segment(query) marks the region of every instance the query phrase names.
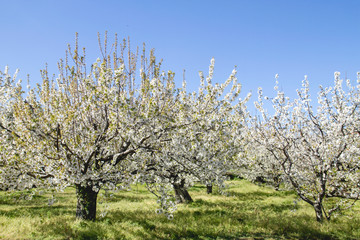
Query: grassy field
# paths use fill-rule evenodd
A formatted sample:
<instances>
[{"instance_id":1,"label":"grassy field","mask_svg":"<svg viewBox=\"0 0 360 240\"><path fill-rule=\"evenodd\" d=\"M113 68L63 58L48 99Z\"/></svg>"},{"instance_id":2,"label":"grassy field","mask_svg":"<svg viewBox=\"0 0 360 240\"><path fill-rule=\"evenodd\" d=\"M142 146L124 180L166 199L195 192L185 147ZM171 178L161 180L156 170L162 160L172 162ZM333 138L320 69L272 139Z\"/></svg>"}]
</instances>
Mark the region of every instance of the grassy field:
<instances>
[{"instance_id":1,"label":"grassy field","mask_svg":"<svg viewBox=\"0 0 360 240\"><path fill-rule=\"evenodd\" d=\"M41 195L35 195L32 200L20 199L21 193L17 192L10 193L0 192L0 239L360 239L360 206L358 205L353 209L351 214L340 215L328 222L320 223L316 222L313 211L310 207L301 202L293 204L297 198L292 192L280 191L276 192L270 188L258 186L243 180L230 181L228 190L229 196L225 196L217 194L207 195L205 187L201 186L192 187L190 193L195 201L191 204L179 206L173 220L169 220L163 215L159 215L155 213L157 206L155 197L142 186L134 186L132 191L118 192L104 204L98 204L98 220L94 222L76 221L75 216L76 200L74 188L68 188L65 192L56 194L56 201L52 206L48 206L49 193ZM100 214L105 208L109 211L104 218ZM100 196L99 202L103 201Z\"/></svg>"}]
</instances>

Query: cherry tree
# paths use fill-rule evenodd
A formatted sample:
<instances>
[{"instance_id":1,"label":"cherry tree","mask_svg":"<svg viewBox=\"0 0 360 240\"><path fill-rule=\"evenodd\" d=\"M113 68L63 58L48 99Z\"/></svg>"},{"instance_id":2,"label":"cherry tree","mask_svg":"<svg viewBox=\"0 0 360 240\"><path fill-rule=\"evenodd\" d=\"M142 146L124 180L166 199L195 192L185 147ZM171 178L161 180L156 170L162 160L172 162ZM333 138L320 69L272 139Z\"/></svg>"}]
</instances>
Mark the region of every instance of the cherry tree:
<instances>
[{"instance_id":1,"label":"cherry tree","mask_svg":"<svg viewBox=\"0 0 360 240\"><path fill-rule=\"evenodd\" d=\"M16 96L21 93L21 81L16 81L18 69L13 76L10 75L8 67L6 67L4 72L0 72L0 189L4 190L27 189L36 186L43 185L43 179L35 178L33 174L34 170L31 165L28 164L27 159L32 155L24 150L26 149L19 149L17 142L19 135L15 130L14 111L13 106L16 101Z\"/></svg>"},{"instance_id":2,"label":"cherry tree","mask_svg":"<svg viewBox=\"0 0 360 240\"><path fill-rule=\"evenodd\" d=\"M284 180L284 175L279 162L274 156L268 153L265 146L261 145L257 139L254 139L255 136L251 135L253 133L252 129L248 129L248 134L249 134L246 138L246 143L244 149L244 153L237 159L242 160L238 165L239 172L241 176L252 182L256 183L265 184L273 186L275 190L279 190L282 183L286 183ZM262 128L263 138L267 135L264 133L267 129Z\"/></svg>"},{"instance_id":3,"label":"cherry tree","mask_svg":"<svg viewBox=\"0 0 360 240\"><path fill-rule=\"evenodd\" d=\"M175 89L173 72L160 72L161 62L157 62L152 50L148 58L144 49L138 62L138 51L131 52L126 41L118 45L116 39L111 52L107 54L107 38L105 37L101 58L91 65L90 70L86 63L85 48L81 54L77 40L73 52L69 46L65 60L59 62L59 75L50 79L47 69L42 71L42 83L24 90L21 84L15 84L15 78L10 79L7 71L1 85L1 140L1 178L3 183L13 177L12 185L17 187L21 186L17 178L28 180L26 187L38 186L55 188L60 190L72 185L76 188L77 200L76 218L95 221L97 196L101 188L112 189L128 186L138 180L156 184L157 192L161 193L160 206L167 211L176 208L171 199L171 195L164 179L172 186L180 199L187 193L186 187L191 185L195 181L209 182L218 181L221 185L223 173L237 150L235 146L237 125L242 121L244 106L244 102L234 102L240 92L240 85L236 83L235 70L225 83L220 85L211 83L214 65L212 59L209 75L205 81L202 75L199 93L187 93L185 82L182 89ZM224 95L225 88L233 83L231 90ZM139 61L141 65L137 75Z\"/></svg>"},{"instance_id":4,"label":"cherry tree","mask_svg":"<svg viewBox=\"0 0 360 240\"><path fill-rule=\"evenodd\" d=\"M184 123L173 131L167 132L166 140L156 152L153 156L153 165L149 169L152 175L148 175L148 185L151 191L160 195L163 189L174 189L177 202L192 202L193 200L187 190L188 187L193 185L195 181L199 181L207 185L210 190L213 183L222 186L225 179L225 174L233 164L233 159L242 148L238 148L241 137L240 125L243 124L246 110L245 103L249 97L248 95L244 100L238 99L241 89L241 85L237 83L236 70L234 70L226 81L221 84L212 84L214 65L214 59L212 59L209 69L209 75L205 78L202 72L200 72L200 87L198 92L187 93L185 80L179 96L176 113L173 119L177 122Z\"/></svg>"},{"instance_id":5,"label":"cherry tree","mask_svg":"<svg viewBox=\"0 0 360 240\"><path fill-rule=\"evenodd\" d=\"M135 181L146 159L132 157L137 151L144 151L157 144L163 133L172 128L173 122L170 113L164 112L163 108L171 103L167 98L172 97L174 90L173 73L160 73L161 62L157 63L152 50L148 58L145 57L145 49L141 57L140 81L136 82L138 58L138 53L131 52L126 45L126 41L119 45L120 51L116 40L112 52L107 53L107 43L106 38L102 52L103 58L99 59L88 70L85 58L85 48L82 55L76 42L74 52L69 48L66 60L58 62L60 73L56 79L50 79L46 69L42 71L43 82L35 88L30 88L25 98L20 85L13 106L15 140L18 147L17 152L26 151L26 163L34 169L32 175L37 179L46 179L52 185L60 189L70 186L75 186L77 197L77 207L76 214L77 218L88 220L96 220L96 203L99 190L104 187L111 189L131 184Z\"/></svg>"},{"instance_id":6,"label":"cherry tree","mask_svg":"<svg viewBox=\"0 0 360 240\"><path fill-rule=\"evenodd\" d=\"M17 166L16 156L18 155L13 139L13 115L11 109L11 105L14 100L14 97L16 89L16 79L17 71L12 77L9 73L8 67L6 67L4 72L0 72L0 189L4 190L13 189L15 185L23 185L14 183L19 183L20 176L22 175Z\"/></svg>"},{"instance_id":7,"label":"cherry tree","mask_svg":"<svg viewBox=\"0 0 360 240\"><path fill-rule=\"evenodd\" d=\"M355 88L351 87L349 83L347 91L343 89L341 79L336 71L334 87L321 88L318 97L318 106L315 111L312 105L309 90L309 82L305 76L302 90L298 92L298 98L292 101L276 88L277 96L272 99L274 111L273 115L268 114L264 108L262 90L259 88L259 101L255 103L262 116L262 120L253 117L252 133L253 139L261 146L258 150L270 155L272 159L277 161L277 165L281 168L286 180L297 193L300 198L312 206L316 214L317 221L322 221L325 217L329 220L333 213L352 206L359 197L359 183L360 179L358 157L358 134L354 134L353 130L354 122L359 117L358 106L351 99Z\"/></svg>"}]
</instances>

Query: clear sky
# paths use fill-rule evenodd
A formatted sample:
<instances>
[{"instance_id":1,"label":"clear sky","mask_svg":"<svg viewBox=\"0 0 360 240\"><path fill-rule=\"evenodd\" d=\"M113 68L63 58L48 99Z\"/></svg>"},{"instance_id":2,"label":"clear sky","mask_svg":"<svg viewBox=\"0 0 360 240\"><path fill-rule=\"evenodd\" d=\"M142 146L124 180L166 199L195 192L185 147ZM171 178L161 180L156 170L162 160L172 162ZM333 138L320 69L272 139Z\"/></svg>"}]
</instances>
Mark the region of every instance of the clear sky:
<instances>
[{"instance_id":1,"label":"clear sky","mask_svg":"<svg viewBox=\"0 0 360 240\"><path fill-rule=\"evenodd\" d=\"M326 86L333 84L333 71L339 71L351 79L356 79L356 72L360 70L360 0L217 0L103 0L99 1L89 0L0 0L1 11L0 16L0 66L2 70L7 64L12 72L18 67L24 80L29 73L31 83L41 82L39 70L48 63L50 72L56 74L58 58L63 58L68 43L73 44L75 32L79 32L79 44L87 48L88 60L93 61L100 55L97 42L97 32L103 35L106 30L111 37L117 32L119 38L130 37L133 46L140 45L145 42L148 48L155 48L156 57L164 59L164 69L176 72L176 80L179 87L181 83L183 69L186 69L186 78L190 90L196 90L199 82L198 70L207 72L211 57L215 57L215 81L223 82L237 64L238 78L243 86L243 96L251 90L256 97L257 87L262 86L266 95L271 95L274 84L274 75L278 73L281 88L291 97L295 96L295 90L300 87L304 74L308 75L313 92L317 93L319 84Z\"/></svg>"}]
</instances>

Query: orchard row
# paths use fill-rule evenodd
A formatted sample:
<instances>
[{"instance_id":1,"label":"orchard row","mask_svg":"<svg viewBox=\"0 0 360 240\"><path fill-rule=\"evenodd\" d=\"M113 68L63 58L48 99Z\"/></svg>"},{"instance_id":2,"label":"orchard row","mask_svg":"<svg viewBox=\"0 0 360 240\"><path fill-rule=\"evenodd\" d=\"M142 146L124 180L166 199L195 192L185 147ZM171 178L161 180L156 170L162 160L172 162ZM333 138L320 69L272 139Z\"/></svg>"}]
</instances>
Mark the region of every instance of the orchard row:
<instances>
[{"instance_id":1,"label":"orchard row","mask_svg":"<svg viewBox=\"0 0 360 240\"><path fill-rule=\"evenodd\" d=\"M207 77L200 71L200 84L198 92L188 92L185 80L181 88L175 88L173 71L161 71L161 63L156 60L153 51L131 52L126 41L119 44L115 41L112 52L106 53L106 39L101 57L91 67L87 66L84 48L82 54L76 41L74 50L68 49L66 59L59 61L59 75L51 79L46 69L42 71L42 84L24 89L21 83L5 69L0 75L0 189L7 190L34 188L48 188L60 190L75 185L77 196L77 218L95 221L97 196L100 189L116 190L137 182L146 184L147 188L158 197L159 211L171 218L178 202L192 202L187 189L196 182L203 182L210 192L213 185L223 187L227 172L233 170L242 172L242 176L251 179L261 178L276 188L283 187L295 190L300 198L314 207L317 220L329 219L333 213L352 206L359 197L360 192L359 145L359 78L356 86L351 86L349 80L344 88L339 73L335 73L334 87L322 88L318 96L318 106L315 110L310 101L308 82L306 78L296 100L291 100L275 87L277 94L273 99L264 98L259 88L259 99L255 104L262 116L251 116L246 108L250 93L243 100L239 98L241 86L237 81L235 69L223 84L213 83L214 60L212 58ZM263 101L271 101L273 108L271 116L264 108Z\"/></svg>"}]
</instances>

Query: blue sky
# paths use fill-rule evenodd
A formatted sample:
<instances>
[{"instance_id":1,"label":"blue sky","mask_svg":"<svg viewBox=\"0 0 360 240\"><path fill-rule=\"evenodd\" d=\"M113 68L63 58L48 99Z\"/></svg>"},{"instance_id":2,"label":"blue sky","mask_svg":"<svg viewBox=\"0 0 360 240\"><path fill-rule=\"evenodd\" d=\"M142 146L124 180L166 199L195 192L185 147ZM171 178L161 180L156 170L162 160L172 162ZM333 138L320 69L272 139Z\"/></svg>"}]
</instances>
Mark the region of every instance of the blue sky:
<instances>
[{"instance_id":1,"label":"blue sky","mask_svg":"<svg viewBox=\"0 0 360 240\"><path fill-rule=\"evenodd\" d=\"M110 37L117 33L119 38L130 37L133 46L140 45L145 42L148 48L155 48L156 57L164 59L164 69L175 71L178 87L181 83L183 69L186 69L186 78L190 90L196 90L199 83L198 70L208 71L208 66L212 57L216 59L214 81L221 82L226 79L236 64L238 71L238 78L243 86L243 97L251 90L256 97L257 87L262 86L266 95L272 95L275 73L279 74L280 87L291 97L295 96L295 90L300 87L304 74L308 75L313 94L317 93L319 84L326 86L333 84L333 71L339 71L351 79L356 79L356 72L360 70L360 20L359 15L360 1L310 0L227 0L218 1L188 0L142 0L120 1L106 0L99 1L89 0L64 0L60 1L46 0L14 0L8 1L0 0L1 7L0 22L1 35L0 40L0 70L7 64L12 72L18 67L24 80L29 73L31 83L41 82L39 70L48 64L50 72L57 74L57 60L64 57L67 43L73 44L75 32L78 32L80 45L86 47L89 61L93 61L100 55L97 42L97 32L103 35L106 30Z\"/></svg>"}]
</instances>

